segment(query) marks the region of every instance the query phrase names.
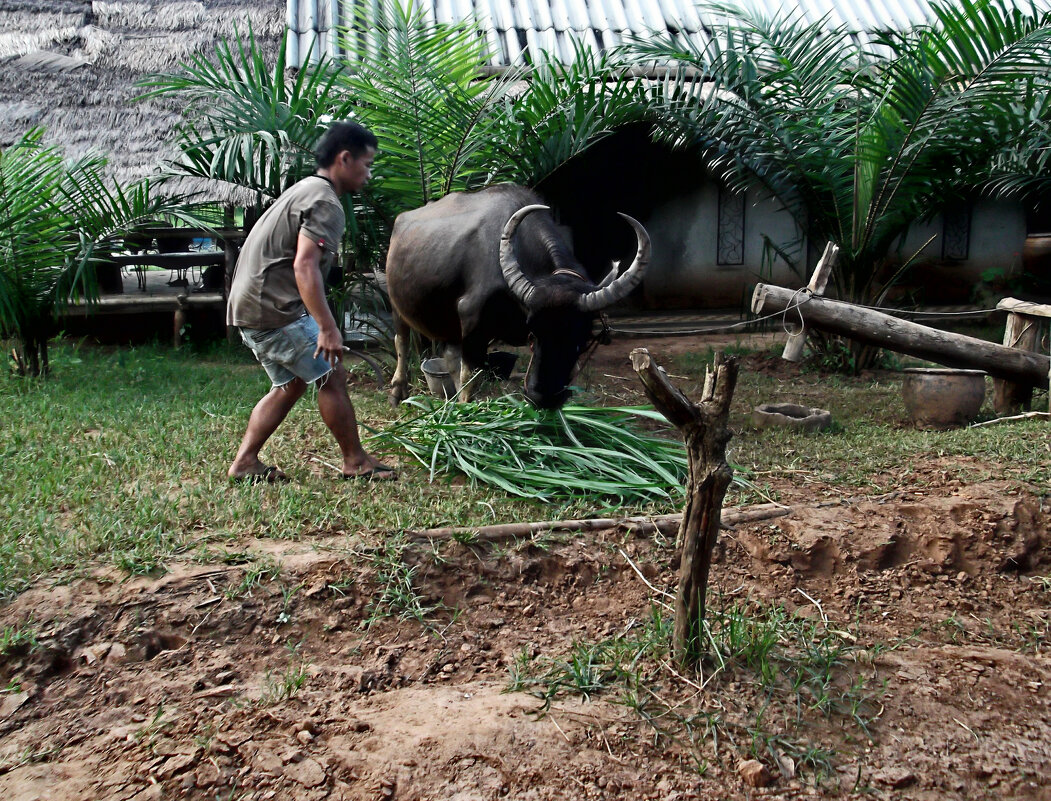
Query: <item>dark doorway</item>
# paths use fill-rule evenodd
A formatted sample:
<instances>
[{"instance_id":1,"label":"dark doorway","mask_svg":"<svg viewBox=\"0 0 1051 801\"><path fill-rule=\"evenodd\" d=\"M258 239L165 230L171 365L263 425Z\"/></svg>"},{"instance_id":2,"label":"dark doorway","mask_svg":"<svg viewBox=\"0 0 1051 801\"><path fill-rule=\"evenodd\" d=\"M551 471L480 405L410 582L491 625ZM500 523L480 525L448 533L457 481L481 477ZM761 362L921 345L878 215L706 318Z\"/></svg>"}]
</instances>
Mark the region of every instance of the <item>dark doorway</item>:
<instances>
[{"instance_id":1,"label":"dark doorway","mask_svg":"<svg viewBox=\"0 0 1051 801\"><path fill-rule=\"evenodd\" d=\"M535 188L554 207L560 222L574 230L574 253L595 280L607 274L611 259L631 261L637 243L632 229L616 215L620 211L644 223L658 205L695 189L704 181L705 173L698 155L683 151L673 151L670 147L652 142L650 123L640 123L626 126L601 140L584 153L566 164Z\"/></svg>"}]
</instances>

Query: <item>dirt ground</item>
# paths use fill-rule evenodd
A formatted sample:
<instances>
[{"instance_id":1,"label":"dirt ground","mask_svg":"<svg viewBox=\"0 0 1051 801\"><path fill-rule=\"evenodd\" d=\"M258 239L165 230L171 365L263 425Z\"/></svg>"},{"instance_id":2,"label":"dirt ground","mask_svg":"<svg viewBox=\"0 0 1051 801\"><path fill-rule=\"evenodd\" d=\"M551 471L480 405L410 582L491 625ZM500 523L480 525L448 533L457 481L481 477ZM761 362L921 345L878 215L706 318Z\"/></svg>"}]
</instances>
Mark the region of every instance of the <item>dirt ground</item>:
<instances>
[{"instance_id":1,"label":"dirt ground","mask_svg":"<svg viewBox=\"0 0 1051 801\"><path fill-rule=\"evenodd\" d=\"M1002 482L962 485L949 462L933 458L890 498L825 505L785 486L792 514L727 530L716 553L711 592L772 603L852 629L859 642L900 643L900 647L869 652L864 668L881 691L868 736L843 742L832 774L821 780L765 755L759 779L741 764L745 749L728 744L699 771L686 743L655 736L653 727L611 697L559 697L543 715L536 696L507 691L510 669L522 653L557 655L576 642L612 637L647 617L657 589L673 590L676 578L666 540L617 529L536 545L421 543L401 553L424 600L461 611L426 629L418 620L389 617L366 623L382 578L348 531L293 542L265 540L237 544L239 549L271 554L283 566L279 577L246 587L248 565L176 564L163 577L126 580L114 575L31 589L0 610L0 627L32 619L39 630L39 647L13 653L0 668L0 792L5 801L40 799L388 799L462 801L490 799L737 799L756 798L1051 799L1051 662L1046 643L1051 599L1051 498ZM615 341L598 365L603 373L627 375L625 352L642 343L667 354L671 341ZM751 692L732 683L719 686L720 693Z\"/></svg>"}]
</instances>

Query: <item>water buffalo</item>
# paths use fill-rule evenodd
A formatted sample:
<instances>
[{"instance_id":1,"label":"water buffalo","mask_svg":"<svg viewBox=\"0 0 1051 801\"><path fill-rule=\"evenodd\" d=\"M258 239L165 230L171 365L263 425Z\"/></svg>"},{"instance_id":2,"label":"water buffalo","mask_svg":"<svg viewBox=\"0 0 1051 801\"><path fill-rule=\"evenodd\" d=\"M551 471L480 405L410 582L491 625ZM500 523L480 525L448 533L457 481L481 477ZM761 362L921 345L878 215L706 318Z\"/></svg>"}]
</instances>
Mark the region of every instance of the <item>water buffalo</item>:
<instances>
[{"instance_id":1,"label":"water buffalo","mask_svg":"<svg viewBox=\"0 0 1051 801\"><path fill-rule=\"evenodd\" d=\"M558 408L566 401L573 368L589 342L596 313L625 297L640 283L649 260L649 238L641 224L622 214L635 230L639 246L633 263L621 275L614 269L598 286L589 279L536 192L508 183L472 193L454 193L423 207L400 214L395 223L387 261L387 282L395 320L397 367L391 383L391 399L396 405L408 395L408 336L410 327L433 340L445 343L454 357L458 349L461 363L457 383L463 397L470 389L469 378L483 365L489 343L498 340L515 346L530 342L532 353L525 380L525 396L539 408Z\"/></svg>"}]
</instances>

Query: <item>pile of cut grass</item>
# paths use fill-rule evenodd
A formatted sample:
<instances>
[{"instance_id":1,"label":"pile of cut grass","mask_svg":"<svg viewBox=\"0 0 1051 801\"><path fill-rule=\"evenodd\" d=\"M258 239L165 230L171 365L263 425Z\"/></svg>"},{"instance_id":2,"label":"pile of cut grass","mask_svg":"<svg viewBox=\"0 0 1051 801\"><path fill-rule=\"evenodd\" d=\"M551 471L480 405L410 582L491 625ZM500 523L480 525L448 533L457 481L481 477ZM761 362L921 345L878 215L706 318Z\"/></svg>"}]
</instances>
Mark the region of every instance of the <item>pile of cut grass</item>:
<instances>
[{"instance_id":1,"label":"pile of cut grass","mask_svg":"<svg viewBox=\"0 0 1051 801\"><path fill-rule=\"evenodd\" d=\"M554 411L538 411L521 397L509 396L478 402L445 402L429 396L416 396L404 402L417 413L391 425L372 439L372 447L389 450L399 445L429 470L432 483L439 476L465 475L472 483L497 487L511 495L549 501L588 497L628 503L681 498L688 468L684 446L679 439L641 431L640 421L661 422L672 437L676 436L661 414L648 407L593 407L570 405Z\"/></svg>"}]
</instances>

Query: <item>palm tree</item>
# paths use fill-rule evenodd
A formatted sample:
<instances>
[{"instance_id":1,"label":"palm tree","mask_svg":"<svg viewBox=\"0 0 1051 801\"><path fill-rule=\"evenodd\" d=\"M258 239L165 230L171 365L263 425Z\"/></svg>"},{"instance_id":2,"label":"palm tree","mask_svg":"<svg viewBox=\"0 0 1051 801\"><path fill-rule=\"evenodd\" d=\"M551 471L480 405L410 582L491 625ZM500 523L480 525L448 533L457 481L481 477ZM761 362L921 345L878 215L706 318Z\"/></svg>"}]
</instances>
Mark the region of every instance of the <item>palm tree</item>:
<instances>
[{"instance_id":1,"label":"palm tree","mask_svg":"<svg viewBox=\"0 0 1051 801\"><path fill-rule=\"evenodd\" d=\"M376 10L360 9L352 27L344 31L341 43L347 54L348 66L339 79L358 104L360 117L382 135L382 157L374 189L396 213L456 191L475 189L503 180L533 186L624 123L638 119L643 112L641 84L616 80L621 64L609 56L599 56L577 43L574 61L566 66L545 53L538 65L522 65L493 73L483 35L472 20L449 25L430 23L420 9L389 0Z\"/></svg>"},{"instance_id":2,"label":"palm tree","mask_svg":"<svg viewBox=\"0 0 1051 801\"><path fill-rule=\"evenodd\" d=\"M183 107L202 110L178 129L179 158L169 165L168 175L216 180L272 198L313 169L310 155L328 120L355 117L377 133L381 141L374 179L347 216L352 258L362 264L380 259L395 215L454 191L474 189L504 180L533 186L616 128L643 113L641 84L614 80L621 65L578 46L575 63L564 66L549 58L532 68L525 65L492 75L484 38L473 20L449 25L430 23L418 6L398 0L361 5L340 39L345 56L337 62L323 56L295 71L287 70L285 41L280 42L274 64L268 65L251 33L221 43L212 57L197 54L177 72L155 75L144 84L150 95L177 95Z\"/></svg>"},{"instance_id":3,"label":"palm tree","mask_svg":"<svg viewBox=\"0 0 1051 801\"><path fill-rule=\"evenodd\" d=\"M330 119L352 115L352 104L335 83L342 67L323 56L312 67L290 72L286 60L286 39L281 39L274 64L268 65L250 29L246 38L236 31L232 40L221 39L212 58L197 53L176 72L156 74L143 82L144 98L176 94L185 109L194 109L177 128L175 141L181 154L168 165L163 177L201 178L254 192L266 198L275 199L284 189L314 171L313 152Z\"/></svg>"},{"instance_id":4,"label":"palm tree","mask_svg":"<svg viewBox=\"0 0 1051 801\"><path fill-rule=\"evenodd\" d=\"M148 222L170 216L194 221L177 200L152 196L149 180L124 188L112 184L104 177L105 159L94 155L67 163L57 148L42 145L43 129L33 129L0 154L0 333L16 339L15 362L18 374L37 376L49 372L48 342L55 333L55 312L67 303L79 300L94 301L99 297L95 269L100 257L124 234Z\"/></svg>"},{"instance_id":5,"label":"palm tree","mask_svg":"<svg viewBox=\"0 0 1051 801\"><path fill-rule=\"evenodd\" d=\"M832 279L841 299L877 305L919 254L899 253L904 236L915 221L929 218L951 201L987 185L996 156L1019 144L1028 122L1047 131L1047 96L1051 30L1048 14L1032 6L1017 8L1008 0L958 0L933 5L934 23L867 39L845 28L806 22L797 11L766 17L728 4L705 7L718 21L704 47L667 38L634 43L630 49L636 59L670 61L683 68L663 89L660 113L664 138L676 145L698 147L733 189L757 188L776 199L793 218L802 234L816 245L832 240L841 250ZM856 368L872 361L877 354L851 344ZM1018 98L1028 96L1044 99L1020 108Z\"/></svg>"}]
</instances>

